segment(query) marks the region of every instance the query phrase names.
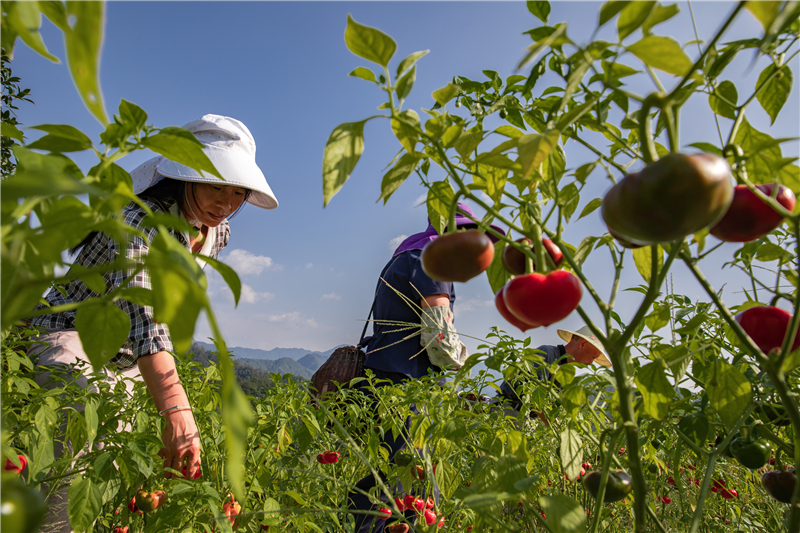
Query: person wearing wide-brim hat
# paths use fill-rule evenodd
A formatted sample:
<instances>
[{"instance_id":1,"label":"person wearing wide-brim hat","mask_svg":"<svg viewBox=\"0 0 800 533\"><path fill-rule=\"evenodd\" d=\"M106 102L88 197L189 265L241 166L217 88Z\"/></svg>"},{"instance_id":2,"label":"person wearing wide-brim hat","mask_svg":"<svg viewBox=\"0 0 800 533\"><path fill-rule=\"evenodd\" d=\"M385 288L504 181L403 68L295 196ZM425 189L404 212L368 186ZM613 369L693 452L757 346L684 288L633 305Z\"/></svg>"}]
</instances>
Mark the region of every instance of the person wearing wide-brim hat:
<instances>
[{"instance_id":1,"label":"person wearing wide-brim hat","mask_svg":"<svg viewBox=\"0 0 800 533\"><path fill-rule=\"evenodd\" d=\"M559 337L567 343L563 345L542 345L537 348L541 353L545 367L555 363L562 364L577 363L588 365L595 363L605 367L611 367L611 363L607 356L601 343L592 333L588 326L584 326L577 331L557 330ZM513 386L506 381L501 384L500 395L511 402L511 408L518 412L522 406L522 401L515 389L519 384L519 379ZM547 370L541 369L535 373L540 380L552 380L554 376Z\"/></svg>"},{"instance_id":2,"label":"person wearing wide-brim hat","mask_svg":"<svg viewBox=\"0 0 800 533\"><path fill-rule=\"evenodd\" d=\"M279 204L255 158L256 146L251 133L243 123L233 118L208 114L183 126L204 144L203 150L225 180L161 157L150 159L131 172L134 194L155 213L168 213L185 219L196 231L191 232L170 228L168 232L189 250L199 255L215 258L227 245L230 235L228 220L247 202L263 209L275 209ZM130 390L132 380L145 382L158 411L165 419L162 455L165 467L183 471L190 479L200 466L200 446L199 435L188 399L175 368L173 346L167 326L155 321L152 308L121 299L115 302L130 318L131 328L124 346L109 362L112 366L104 367L104 380L113 384L123 380ZM130 239L124 249L107 234L100 232L90 234L71 251L77 254L74 263L78 268L90 269L114 262L121 255L137 262L148 253L149 245L159 230L146 223L147 213L139 204L132 202L122 210L121 220L139 232L131 231ZM29 351L30 356L38 355L39 366L58 365L75 368L82 361L89 362L75 327L75 310L36 317L31 324L42 331ZM84 301L99 296L78 278L58 289L51 289L44 298L51 307ZM110 291L124 285L152 289L149 272L131 270L103 273L106 290ZM62 502L49 501L48 531L70 531L66 513L66 493ZM59 386L45 370L37 375L37 382L46 387ZM76 377L77 385L89 387L85 374ZM56 455L62 453L59 443Z\"/></svg>"}]
</instances>

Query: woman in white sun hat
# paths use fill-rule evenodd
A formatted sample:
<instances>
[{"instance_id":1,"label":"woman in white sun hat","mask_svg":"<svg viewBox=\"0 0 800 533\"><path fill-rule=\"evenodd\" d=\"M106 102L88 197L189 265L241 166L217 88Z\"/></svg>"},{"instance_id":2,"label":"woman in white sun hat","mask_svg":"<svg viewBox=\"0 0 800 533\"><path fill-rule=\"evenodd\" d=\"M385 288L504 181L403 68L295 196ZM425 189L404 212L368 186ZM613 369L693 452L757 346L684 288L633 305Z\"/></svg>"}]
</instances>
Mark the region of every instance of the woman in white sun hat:
<instances>
[{"instance_id":1,"label":"woman in white sun hat","mask_svg":"<svg viewBox=\"0 0 800 533\"><path fill-rule=\"evenodd\" d=\"M544 345L537 347L544 361L543 365L547 367L556 361L559 365L573 362L588 365L595 363L605 367L611 367L611 361L607 358L603 346L593 334L588 326L584 326L577 331L557 330L558 336L565 341L566 345ZM511 408L518 412L522 406L522 401L516 390L521 383L519 379L511 383L504 381L500 388L500 396L511 402ZM552 374L547 369L537 369L536 376L541 380L553 380Z\"/></svg>"},{"instance_id":2,"label":"woman in white sun hat","mask_svg":"<svg viewBox=\"0 0 800 533\"><path fill-rule=\"evenodd\" d=\"M156 213L168 213L185 218L197 231L191 234L173 229L169 232L192 252L215 258L228 242L230 231L228 220L247 202L263 209L272 209L278 206L277 200L255 160L256 145L248 128L237 119L216 115L206 115L183 126L205 145L203 149L224 180L160 157L150 159L131 172L135 194ZM104 379L113 384L123 378L144 381L157 409L166 418L162 436L164 466L186 471L187 478L193 476L200 466L200 440L189 402L176 371L172 353L173 347L167 326L155 322L152 308L119 299L116 304L131 317L131 329L125 345L109 362L116 366L117 372L106 367ZM75 311L68 311L34 318L32 325L43 331L28 353L38 356L38 365L74 367L88 361L75 328ZM122 212L125 223L142 232L147 238L133 235L125 250L120 250L117 243L104 233L91 234L73 250L76 266L91 268L114 261L119 254L135 260L146 254L157 229L142 223L148 214L132 201ZM58 306L99 296L78 279L56 290L52 288L45 298L50 306ZM128 280L132 271L115 271L103 276L108 291L123 284L148 289L152 287L148 273L144 270ZM69 531L64 493L63 509L53 509L59 502L48 502L52 510L48 523L62 522L51 531ZM43 386L57 386L49 373L43 372L37 378ZM87 386L86 375L77 378L78 385Z\"/></svg>"}]
</instances>

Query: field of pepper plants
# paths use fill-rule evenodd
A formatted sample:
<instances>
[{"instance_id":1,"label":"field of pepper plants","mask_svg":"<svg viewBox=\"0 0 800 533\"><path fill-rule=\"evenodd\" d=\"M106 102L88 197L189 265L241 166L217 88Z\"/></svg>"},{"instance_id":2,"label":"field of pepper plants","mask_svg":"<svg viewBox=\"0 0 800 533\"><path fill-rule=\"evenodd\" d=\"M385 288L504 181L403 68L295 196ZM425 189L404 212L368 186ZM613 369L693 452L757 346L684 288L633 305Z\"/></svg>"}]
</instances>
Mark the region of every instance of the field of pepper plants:
<instances>
[{"instance_id":1,"label":"field of pepper plants","mask_svg":"<svg viewBox=\"0 0 800 533\"><path fill-rule=\"evenodd\" d=\"M758 106L775 121L791 94L800 33L798 2L743 2L732 5L717 33L685 44L659 33L659 23L685 15L675 3L621 2L598 4L598 28L616 23L617 41L582 40L549 18L549 2L519 3L534 22L531 47L518 60L519 73L504 80L492 69L477 81L452 73L452 81L432 94L432 106L419 112L402 107L424 63L425 51L397 60L393 38L348 17L344 38L349 51L370 64L350 74L374 85L379 115L335 127L323 151L323 196L326 205L345 184L364 150L364 125L369 121L388 122L400 145L379 187L384 202L412 175L427 189L427 213L441 236L434 243L453 243L447 262L423 251L423 266L443 277L486 274L505 322L485 334L485 342L461 370L375 390L375 403L347 388L316 401L304 383L279 375L263 399L246 398L234 380L230 358L205 292L208 283L190 255L169 238L158 239L144 263L155 283L150 292L122 288L78 305L78 330L103 321L105 333L83 342L96 369L123 343L128 324L120 322L114 302L124 298L151 306L174 335L179 371L203 439L202 473L198 479L164 478L159 457L161 419L142 385L130 394L99 379L81 389L65 374L62 388L39 388L35 378L42 370L25 355L28 330L23 326L45 289L74 275L90 285L99 272L74 271L58 276L62 252L96 229L125 239L125 226L114 217L132 197L130 177L116 162L126 154L144 148L212 173L194 137L179 128L152 128L144 111L126 100L109 122L96 84L103 3L3 2L3 48L12 50L16 38L46 55L35 21L44 15L64 31L72 76L90 111L107 126L96 151L100 162L85 175L69 160L69 152L94 148L92 140L70 125L39 125L47 135L27 146L15 125L3 124L2 134L15 140L16 169L2 180L2 308L3 531L36 531L48 496L69 485L68 515L73 530L122 533L176 531L353 531L346 500L355 483L369 473L386 475L371 497L382 500L374 514L390 531L641 532L800 532L800 490L795 473L800 464L800 299L798 271L800 169L781 147L798 139L776 138L750 124L745 112ZM503 332L555 324L574 311L580 315L609 354L612 369L585 369L574 363L551 367L553 382L536 378L542 360L529 339L519 341ZM741 243L724 262L750 282L744 303L727 304L707 260L724 242ZM680 143L684 105L704 100L717 116L719 137L687 146ZM220 364L203 367L187 356L197 315L204 308L215 331ZM769 61L746 88L731 83L728 67L740 53ZM486 211L475 234L455 232L455 203L466 199ZM564 227L600 208L605 225L575 244L564 240ZM704 290L702 297L677 294L668 284L672 267L682 263ZM518 381L523 407L518 413L485 392L499 387L497 376ZM399 435L408 416L410 450L391 461L379 438L388 432ZM608 257L613 278L609 296L600 295L598 273L582 267L590 255ZM726 40L726 31L738 17L756 17L762 32L736 41ZM591 163L570 167L568 144L579 143L597 157ZM212 262L237 296L242 284L230 266ZM623 289L642 297L632 313L615 306ZM494 246L480 232L490 232L496 223L508 231ZM611 188L603 196L585 197L595 181ZM562 79L558 85L540 86L546 72ZM483 121L495 113L504 123L490 130ZM57 442L70 445L56 458ZM639 275L634 285L621 273ZM510 264L515 251L523 266Z\"/></svg>"}]
</instances>

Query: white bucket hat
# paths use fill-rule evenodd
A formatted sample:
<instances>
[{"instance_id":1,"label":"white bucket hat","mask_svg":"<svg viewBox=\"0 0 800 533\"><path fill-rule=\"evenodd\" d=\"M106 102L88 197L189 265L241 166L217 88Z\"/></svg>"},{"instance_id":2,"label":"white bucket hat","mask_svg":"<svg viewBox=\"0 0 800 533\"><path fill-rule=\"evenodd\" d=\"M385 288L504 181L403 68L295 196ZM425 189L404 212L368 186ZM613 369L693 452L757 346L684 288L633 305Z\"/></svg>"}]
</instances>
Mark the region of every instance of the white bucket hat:
<instances>
[{"instance_id":1,"label":"white bucket hat","mask_svg":"<svg viewBox=\"0 0 800 533\"><path fill-rule=\"evenodd\" d=\"M568 330L557 330L558 336L567 343L571 341L573 336L575 335L587 341L600 351L600 355L592 361L595 362L607 368L612 366L612 362L608 359L604 348L600 342L592 333L591 329L587 326L583 326L576 333Z\"/></svg>"},{"instance_id":2,"label":"white bucket hat","mask_svg":"<svg viewBox=\"0 0 800 533\"><path fill-rule=\"evenodd\" d=\"M248 198L248 203L264 209L273 209L278 207L278 202L265 177L255 161L256 145L251 133L243 123L233 118L218 115L208 114L197 120L190 122L182 127L194 134L205 146L203 150L220 174L224 177L224 181L208 173L198 171L160 156L151 159L141 164L130 173L133 183L134 193L138 194L154 185L164 177L194 182L217 183L245 188L252 191Z\"/></svg>"}]
</instances>

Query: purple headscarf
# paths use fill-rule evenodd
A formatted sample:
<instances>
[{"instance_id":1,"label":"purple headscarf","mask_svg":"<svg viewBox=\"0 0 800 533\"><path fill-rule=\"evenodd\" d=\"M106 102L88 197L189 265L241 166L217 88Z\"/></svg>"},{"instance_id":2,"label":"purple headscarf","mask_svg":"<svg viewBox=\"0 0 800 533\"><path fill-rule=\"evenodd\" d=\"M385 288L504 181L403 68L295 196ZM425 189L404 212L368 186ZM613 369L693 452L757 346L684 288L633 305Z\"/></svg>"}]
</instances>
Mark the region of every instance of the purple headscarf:
<instances>
[{"instance_id":1,"label":"purple headscarf","mask_svg":"<svg viewBox=\"0 0 800 533\"><path fill-rule=\"evenodd\" d=\"M428 226L425 231L411 235L402 242L394 252L393 257L410 250L419 250L423 249L425 245L439 236L438 232L432 225L429 220ZM462 203L458 203L458 209L455 217L455 221L458 228L474 228L478 226L474 221L461 213L465 213L476 219L470 207ZM505 236L505 231L501 228L492 224L491 228ZM493 242L497 242L497 238L490 234L486 234Z\"/></svg>"}]
</instances>

